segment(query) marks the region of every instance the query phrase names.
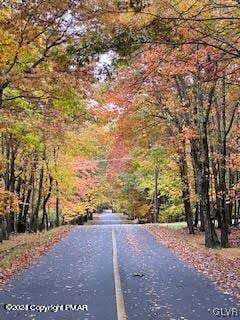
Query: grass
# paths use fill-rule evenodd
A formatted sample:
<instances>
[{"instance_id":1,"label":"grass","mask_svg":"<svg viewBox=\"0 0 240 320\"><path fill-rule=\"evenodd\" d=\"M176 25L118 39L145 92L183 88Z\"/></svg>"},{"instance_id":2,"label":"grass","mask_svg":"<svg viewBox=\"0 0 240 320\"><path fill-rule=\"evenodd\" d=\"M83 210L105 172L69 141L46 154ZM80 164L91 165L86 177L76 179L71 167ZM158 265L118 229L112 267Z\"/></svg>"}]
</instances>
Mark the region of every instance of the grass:
<instances>
[{"instance_id":1,"label":"grass","mask_svg":"<svg viewBox=\"0 0 240 320\"><path fill-rule=\"evenodd\" d=\"M187 226L186 222L176 222L172 223L161 223L159 224L160 226L168 228L174 230L179 230L185 228Z\"/></svg>"},{"instance_id":2,"label":"grass","mask_svg":"<svg viewBox=\"0 0 240 320\"><path fill-rule=\"evenodd\" d=\"M70 226L63 226L47 231L35 233L31 233L17 234L11 235L10 240L7 240L0 244L0 268L5 269L11 266L13 262L19 260L17 259L21 257L28 252L30 252L34 249L49 243L53 239L60 234L66 232L70 230Z\"/></svg>"},{"instance_id":3,"label":"grass","mask_svg":"<svg viewBox=\"0 0 240 320\"><path fill-rule=\"evenodd\" d=\"M161 223L159 224L160 226L171 230L175 230L178 236L188 244L194 248L201 248L205 247L205 237L204 233L198 232L194 235L190 235L186 229L186 222L178 222L174 223ZM224 258L231 259L233 259L240 258L240 247L232 246L229 248L215 249L211 249L213 253L214 253ZM231 240L233 233L236 237L236 232L234 228L231 235L230 233L229 239L230 237L230 243L231 245ZM220 230L217 230L217 232L220 239ZM240 230L239 232L239 238L240 236Z\"/></svg>"}]
</instances>

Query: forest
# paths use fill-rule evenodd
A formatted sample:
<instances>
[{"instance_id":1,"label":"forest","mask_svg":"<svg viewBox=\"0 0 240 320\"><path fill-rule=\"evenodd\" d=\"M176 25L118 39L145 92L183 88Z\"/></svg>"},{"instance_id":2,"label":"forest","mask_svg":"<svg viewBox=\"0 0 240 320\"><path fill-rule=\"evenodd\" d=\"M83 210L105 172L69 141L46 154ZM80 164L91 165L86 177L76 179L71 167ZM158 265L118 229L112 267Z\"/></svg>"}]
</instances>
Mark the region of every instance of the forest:
<instances>
[{"instance_id":1,"label":"forest","mask_svg":"<svg viewBox=\"0 0 240 320\"><path fill-rule=\"evenodd\" d=\"M186 221L189 233L193 234L199 230L205 234L205 246L209 248L228 247L231 228L240 224L240 109L239 105L240 89L240 46L240 4L238 0L163 0L65 0L0 0L0 228L0 242L9 239L12 233L37 232L75 222L105 206L128 215L130 219L141 219L147 222L157 223Z\"/></svg>"}]
</instances>

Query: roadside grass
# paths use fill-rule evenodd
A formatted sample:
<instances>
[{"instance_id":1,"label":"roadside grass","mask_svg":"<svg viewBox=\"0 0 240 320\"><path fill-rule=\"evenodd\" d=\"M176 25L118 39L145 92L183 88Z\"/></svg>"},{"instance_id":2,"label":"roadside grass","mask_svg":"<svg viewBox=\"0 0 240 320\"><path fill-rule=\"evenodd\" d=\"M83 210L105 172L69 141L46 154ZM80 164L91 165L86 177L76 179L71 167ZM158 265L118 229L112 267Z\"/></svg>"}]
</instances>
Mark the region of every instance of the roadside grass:
<instances>
[{"instance_id":1,"label":"roadside grass","mask_svg":"<svg viewBox=\"0 0 240 320\"><path fill-rule=\"evenodd\" d=\"M9 239L0 244L0 286L6 283L8 279L12 276L17 272L26 267L32 263L34 259L42 255L48 251L52 246L63 238L66 234L72 230L73 226L68 225L62 226L47 231L35 233L15 234L11 235L10 241Z\"/></svg>"},{"instance_id":2,"label":"roadside grass","mask_svg":"<svg viewBox=\"0 0 240 320\"><path fill-rule=\"evenodd\" d=\"M175 223L160 223L158 224L160 227L175 231L175 236L184 241L190 246L194 248L201 248L205 247L205 237L204 233L197 230L195 235L191 235L188 233L187 226L186 222L177 222ZM231 232L229 235L230 244L230 248L212 249L210 251L224 258L231 259L240 258L240 229L235 227L231 227ZM216 230L217 234L220 239L220 230Z\"/></svg>"},{"instance_id":3,"label":"roadside grass","mask_svg":"<svg viewBox=\"0 0 240 320\"><path fill-rule=\"evenodd\" d=\"M164 227L174 230L179 230L187 227L187 226L186 222L175 222L171 223L160 223L158 224L162 227Z\"/></svg>"},{"instance_id":4,"label":"roadside grass","mask_svg":"<svg viewBox=\"0 0 240 320\"><path fill-rule=\"evenodd\" d=\"M24 245L14 247L9 250L6 251L8 252L4 252L4 255L2 259L1 257L0 264L0 268L4 268L2 269L8 268L11 266L13 261L14 261L24 253L31 249L33 246L34 245L26 244L22 244Z\"/></svg>"}]
</instances>

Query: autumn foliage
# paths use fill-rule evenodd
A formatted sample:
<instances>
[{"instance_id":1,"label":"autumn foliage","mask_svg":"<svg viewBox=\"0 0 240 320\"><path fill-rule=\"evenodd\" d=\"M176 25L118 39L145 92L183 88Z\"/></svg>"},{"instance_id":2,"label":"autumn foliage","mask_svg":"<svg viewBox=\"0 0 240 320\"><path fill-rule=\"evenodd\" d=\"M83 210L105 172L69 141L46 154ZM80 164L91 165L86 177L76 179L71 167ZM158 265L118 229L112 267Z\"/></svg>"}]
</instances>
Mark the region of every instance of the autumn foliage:
<instances>
[{"instance_id":1,"label":"autumn foliage","mask_svg":"<svg viewBox=\"0 0 240 320\"><path fill-rule=\"evenodd\" d=\"M194 234L197 227L204 233L206 247L229 247L228 235L232 225L239 225L240 210L239 167L240 163L239 148L239 2L234 0L222 1L104 1L50 1L4 1L0 8L0 74L1 152L0 165L1 183L0 204L1 208L0 227L5 238L13 231L21 232L42 230L74 219L95 210L105 202L135 218L143 218L148 221L168 222L186 220L189 232ZM220 238L216 232L216 227L221 229Z\"/></svg>"}]
</instances>

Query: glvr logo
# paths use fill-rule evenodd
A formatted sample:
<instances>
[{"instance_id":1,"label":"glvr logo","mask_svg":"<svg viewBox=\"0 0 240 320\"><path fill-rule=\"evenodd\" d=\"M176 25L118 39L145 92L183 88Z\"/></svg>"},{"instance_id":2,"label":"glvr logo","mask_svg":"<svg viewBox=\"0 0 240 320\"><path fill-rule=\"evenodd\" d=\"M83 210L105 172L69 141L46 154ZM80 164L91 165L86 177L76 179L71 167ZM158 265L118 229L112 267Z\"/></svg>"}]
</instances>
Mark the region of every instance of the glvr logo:
<instances>
[{"instance_id":1,"label":"glvr logo","mask_svg":"<svg viewBox=\"0 0 240 320\"><path fill-rule=\"evenodd\" d=\"M211 311L213 311L213 314L217 317L239 317L240 315L240 309L236 308L215 308Z\"/></svg>"}]
</instances>

